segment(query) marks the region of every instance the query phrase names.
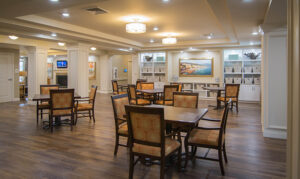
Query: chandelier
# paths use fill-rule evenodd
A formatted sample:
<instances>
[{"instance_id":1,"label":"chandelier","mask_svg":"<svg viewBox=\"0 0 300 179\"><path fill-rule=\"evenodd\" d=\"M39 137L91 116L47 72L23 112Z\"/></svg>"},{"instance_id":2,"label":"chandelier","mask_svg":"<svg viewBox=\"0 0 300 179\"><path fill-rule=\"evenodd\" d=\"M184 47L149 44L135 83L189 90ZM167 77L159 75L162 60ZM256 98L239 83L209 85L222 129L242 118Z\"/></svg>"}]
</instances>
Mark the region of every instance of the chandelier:
<instances>
[{"instance_id":1,"label":"chandelier","mask_svg":"<svg viewBox=\"0 0 300 179\"><path fill-rule=\"evenodd\" d=\"M138 22L132 22L127 24L126 25L126 32L129 33L136 33L134 34L145 33L146 31L146 24L145 24Z\"/></svg>"},{"instance_id":2,"label":"chandelier","mask_svg":"<svg viewBox=\"0 0 300 179\"><path fill-rule=\"evenodd\" d=\"M171 44L176 44L177 43L177 39L174 37L167 37L162 39L162 44L168 44L166 45Z\"/></svg>"}]
</instances>

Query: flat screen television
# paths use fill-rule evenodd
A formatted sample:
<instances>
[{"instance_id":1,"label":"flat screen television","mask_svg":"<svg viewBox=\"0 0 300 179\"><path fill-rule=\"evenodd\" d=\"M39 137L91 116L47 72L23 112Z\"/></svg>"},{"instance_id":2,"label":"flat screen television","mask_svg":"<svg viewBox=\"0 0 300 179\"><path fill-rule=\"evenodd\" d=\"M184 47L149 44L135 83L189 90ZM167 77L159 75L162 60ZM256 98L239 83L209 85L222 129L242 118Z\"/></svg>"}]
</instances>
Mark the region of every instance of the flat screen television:
<instances>
[{"instance_id":1,"label":"flat screen television","mask_svg":"<svg viewBox=\"0 0 300 179\"><path fill-rule=\"evenodd\" d=\"M57 62L57 68L67 68L68 66L68 62L65 60L60 60L58 61Z\"/></svg>"}]
</instances>

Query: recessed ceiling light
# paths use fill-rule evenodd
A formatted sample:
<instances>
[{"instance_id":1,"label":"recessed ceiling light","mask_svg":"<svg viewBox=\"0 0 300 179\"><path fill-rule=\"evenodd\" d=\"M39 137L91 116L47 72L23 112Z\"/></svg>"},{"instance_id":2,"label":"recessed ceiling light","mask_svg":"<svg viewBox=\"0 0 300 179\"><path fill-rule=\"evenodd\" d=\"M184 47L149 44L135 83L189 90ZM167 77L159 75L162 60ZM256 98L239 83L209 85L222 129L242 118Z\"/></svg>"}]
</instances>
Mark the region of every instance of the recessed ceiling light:
<instances>
[{"instance_id":1,"label":"recessed ceiling light","mask_svg":"<svg viewBox=\"0 0 300 179\"><path fill-rule=\"evenodd\" d=\"M61 42L58 42L58 45L61 46L65 46L65 43Z\"/></svg>"},{"instance_id":2,"label":"recessed ceiling light","mask_svg":"<svg viewBox=\"0 0 300 179\"><path fill-rule=\"evenodd\" d=\"M154 40L152 39L151 38L149 42L151 43L154 43Z\"/></svg>"},{"instance_id":3,"label":"recessed ceiling light","mask_svg":"<svg viewBox=\"0 0 300 179\"><path fill-rule=\"evenodd\" d=\"M256 35L254 36L258 35L258 32L252 32L252 35Z\"/></svg>"},{"instance_id":4,"label":"recessed ceiling light","mask_svg":"<svg viewBox=\"0 0 300 179\"><path fill-rule=\"evenodd\" d=\"M16 40L20 37L18 37L14 35L9 35L9 38L12 40Z\"/></svg>"},{"instance_id":5,"label":"recessed ceiling light","mask_svg":"<svg viewBox=\"0 0 300 179\"><path fill-rule=\"evenodd\" d=\"M254 43L252 42L248 43L251 45L254 45Z\"/></svg>"},{"instance_id":6,"label":"recessed ceiling light","mask_svg":"<svg viewBox=\"0 0 300 179\"><path fill-rule=\"evenodd\" d=\"M58 35L56 33L52 33L51 35L52 37L56 37Z\"/></svg>"},{"instance_id":7,"label":"recessed ceiling light","mask_svg":"<svg viewBox=\"0 0 300 179\"><path fill-rule=\"evenodd\" d=\"M134 50L132 49L134 48L129 48L130 51Z\"/></svg>"},{"instance_id":8,"label":"recessed ceiling light","mask_svg":"<svg viewBox=\"0 0 300 179\"><path fill-rule=\"evenodd\" d=\"M162 2L166 3L170 2L170 0L162 0Z\"/></svg>"},{"instance_id":9,"label":"recessed ceiling light","mask_svg":"<svg viewBox=\"0 0 300 179\"><path fill-rule=\"evenodd\" d=\"M93 51L98 50L96 49L98 48L94 47L89 48Z\"/></svg>"},{"instance_id":10,"label":"recessed ceiling light","mask_svg":"<svg viewBox=\"0 0 300 179\"><path fill-rule=\"evenodd\" d=\"M154 27L153 29L154 31L158 31L160 29L158 27Z\"/></svg>"},{"instance_id":11,"label":"recessed ceiling light","mask_svg":"<svg viewBox=\"0 0 300 179\"><path fill-rule=\"evenodd\" d=\"M254 0L241 0L245 3L249 3L253 1Z\"/></svg>"},{"instance_id":12,"label":"recessed ceiling light","mask_svg":"<svg viewBox=\"0 0 300 179\"><path fill-rule=\"evenodd\" d=\"M59 2L59 0L49 0L52 2Z\"/></svg>"},{"instance_id":13,"label":"recessed ceiling light","mask_svg":"<svg viewBox=\"0 0 300 179\"><path fill-rule=\"evenodd\" d=\"M65 17L70 17L70 14L68 13L62 13L62 16Z\"/></svg>"}]
</instances>

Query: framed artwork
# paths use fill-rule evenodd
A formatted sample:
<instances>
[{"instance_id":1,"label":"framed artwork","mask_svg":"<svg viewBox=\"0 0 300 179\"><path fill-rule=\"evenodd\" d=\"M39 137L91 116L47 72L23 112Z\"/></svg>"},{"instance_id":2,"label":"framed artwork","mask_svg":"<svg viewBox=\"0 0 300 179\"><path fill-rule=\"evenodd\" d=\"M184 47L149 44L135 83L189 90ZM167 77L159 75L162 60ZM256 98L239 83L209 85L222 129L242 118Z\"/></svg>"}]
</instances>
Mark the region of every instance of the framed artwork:
<instances>
[{"instance_id":1,"label":"framed artwork","mask_svg":"<svg viewBox=\"0 0 300 179\"><path fill-rule=\"evenodd\" d=\"M88 62L89 70L89 79L96 79L96 62Z\"/></svg>"},{"instance_id":2,"label":"framed artwork","mask_svg":"<svg viewBox=\"0 0 300 179\"><path fill-rule=\"evenodd\" d=\"M118 79L118 68L117 67L113 67L113 78L114 80Z\"/></svg>"},{"instance_id":3,"label":"framed artwork","mask_svg":"<svg viewBox=\"0 0 300 179\"><path fill-rule=\"evenodd\" d=\"M212 77L213 75L213 69L214 67L213 62L213 58L208 58L200 59L196 58L192 58L190 59L179 59L179 76L182 77Z\"/></svg>"}]
</instances>

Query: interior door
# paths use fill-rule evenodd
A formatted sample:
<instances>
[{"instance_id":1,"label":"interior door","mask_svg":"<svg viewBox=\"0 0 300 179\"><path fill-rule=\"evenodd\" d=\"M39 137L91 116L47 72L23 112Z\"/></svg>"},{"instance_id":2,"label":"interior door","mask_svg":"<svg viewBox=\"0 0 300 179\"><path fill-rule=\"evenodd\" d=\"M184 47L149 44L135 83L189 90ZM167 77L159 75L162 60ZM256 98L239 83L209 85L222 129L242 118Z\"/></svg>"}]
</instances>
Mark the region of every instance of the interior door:
<instances>
[{"instance_id":1,"label":"interior door","mask_svg":"<svg viewBox=\"0 0 300 179\"><path fill-rule=\"evenodd\" d=\"M13 56L12 54L0 53L0 102L5 102L12 101L13 93Z\"/></svg>"}]
</instances>

